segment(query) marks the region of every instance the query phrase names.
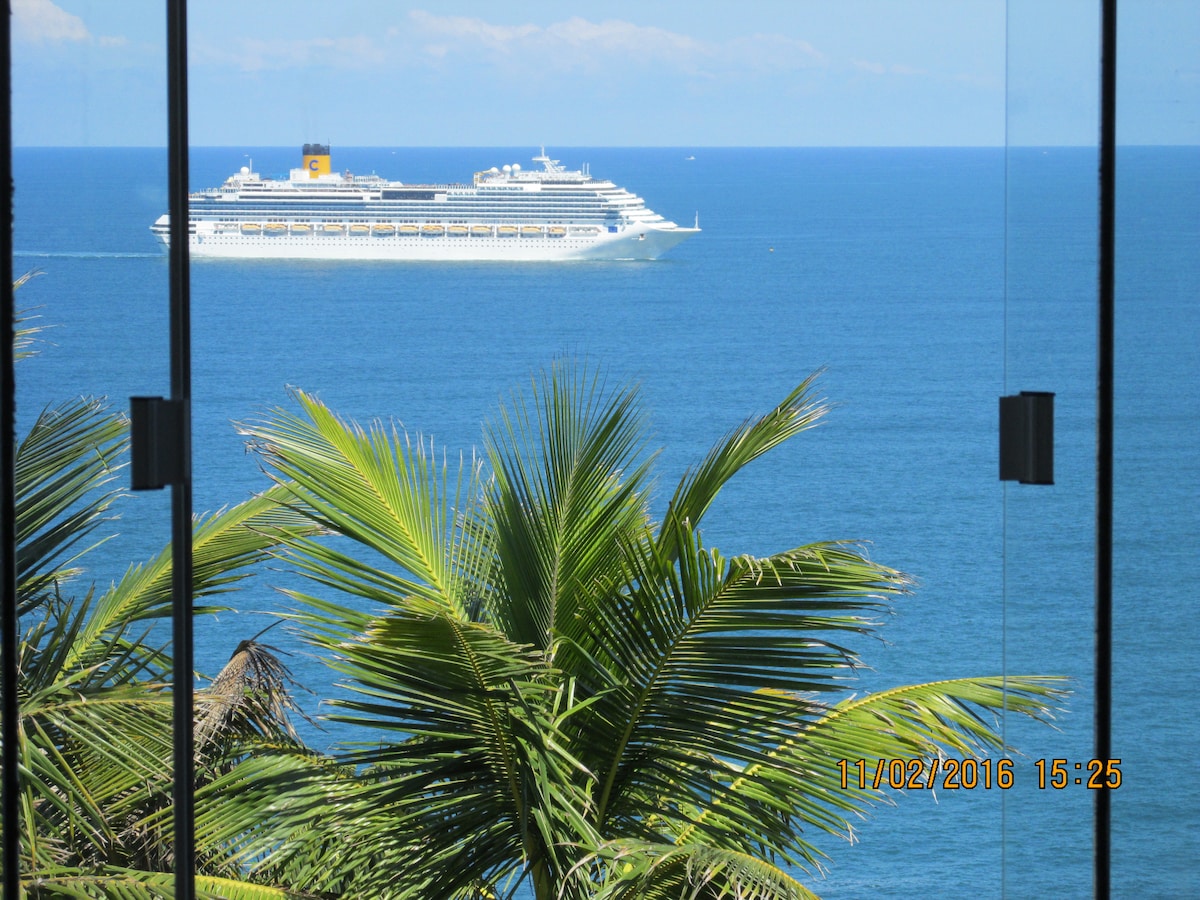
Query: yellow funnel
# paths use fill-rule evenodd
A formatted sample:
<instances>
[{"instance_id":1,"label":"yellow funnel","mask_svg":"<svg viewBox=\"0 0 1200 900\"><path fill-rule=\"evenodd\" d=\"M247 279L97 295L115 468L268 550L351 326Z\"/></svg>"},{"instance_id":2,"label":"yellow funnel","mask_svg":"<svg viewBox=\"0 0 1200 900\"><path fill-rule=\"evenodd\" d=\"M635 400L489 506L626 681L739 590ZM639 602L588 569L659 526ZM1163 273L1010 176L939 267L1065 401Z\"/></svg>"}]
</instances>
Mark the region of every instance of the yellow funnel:
<instances>
[{"instance_id":1,"label":"yellow funnel","mask_svg":"<svg viewBox=\"0 0 1200 900\"><path fill-rule=\"evenodd\" d=\"M321 175L331 174L330 153L329 145L313 144L304 144L303 149L303 168L308 171L310 178L316 178Z\"/></svg>"}]
</instances>

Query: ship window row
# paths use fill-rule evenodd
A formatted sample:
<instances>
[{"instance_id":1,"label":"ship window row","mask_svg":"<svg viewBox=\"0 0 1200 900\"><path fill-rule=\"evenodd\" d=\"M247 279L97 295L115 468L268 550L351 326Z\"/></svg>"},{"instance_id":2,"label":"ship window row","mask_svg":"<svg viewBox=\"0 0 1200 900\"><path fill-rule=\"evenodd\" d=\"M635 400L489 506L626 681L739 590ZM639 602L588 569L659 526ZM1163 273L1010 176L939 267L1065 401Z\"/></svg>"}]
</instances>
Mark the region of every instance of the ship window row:
<instances>
[{"instance_id":1,"label":"ship window row","mask_svg":"<svg viewBox=\"0 0 1200 900\"><path fill-rule=\"evenodd\" d=\"M554 199L544 200L527 200L517 203L494 200L485 201L476 199L456 199L446 202L426 198L422 200L403 199L386 199L372 201L371 206L393 208L399 205L416 208L444 208L448 206L458 209L514 209L525 210L548 209L570 209L636 208L645 204L639 202L618 204L601 202L593 199L580 201ZM327 209L345 209L362 208L364 201L341 199L334 201L310 198L256 198L247 202L246 206L257 207L271 205L283 208L316 207ZM196 201L191 204L193 208L229 209L228 203Z\"/></svg>"},{"instance_id":2,"label":"ship window row","mask_svg":"<svg viewBox=\"0 0 1200 900\"><path fill-rule=\"evenodd\" d=\"M383 202L446 202L454 204L513 205L625 205L642 203L641 199L634 196L621 198L601 197L594 194L568 195L529 193L500 196L458 195L442 195L435 192L384 191L380 194L369 194L349 192L343 195L332 195L308 193L299 193L287 195L269 194L246 196L241 199L248 203L275 202L290 204L310 202L324 203ZM193 195L191 199L196 203L229 203L227 199L209 195Z\"/></svg>"},{"instance_id":3,"label":"ship window row","mask_svg":"<svg viewBox=\"0 0 1200 900\"><path fill-rule=\"evenodd\" d=\"M275 215L288 216L306 215L319 216L359 216L428 217L445 218L450 216L474 218L525 217L535 216L596 219L614 217L639 211L607 209L601 207L583 208L566 206L512 207L498 205L473 207L464 205L449 207L442 205L416 205L394 206L382 204L365 209L361 204L337 206L327 204L317 205L264 205L234 210L193 205L190 212L194 216L219 217L233 215L244 217L248 215L261 216Z\"/></svg>"},{"instance_id":4,"label":"ship window row","mask_svg":"<svg viewBox=\"0 0 1200 900\"><path fill-rule=\"evenodd\" d=\"M219 217L224 216L266 216L270 215L293 216L307 215L316 216L434 216L441 218L452 216L464 216L472 218L492 218L498 216L556 216L568 218L599 218L638 215L650 211L642 206L630 209L580 208L576 206L475 206L412 205L396 206L381 204L365 208L360 204L337 206L329 204L316 205L294 204L259 205L234 209L194 205L190 208L193 216Z\"/></svg>"},{"instance_id":5,"label":"ship window row","mask_svg":"<svg viewBox=\"0 0 1200 900\"><path fill-rule=\"evenodd\" d=\"M386 189L382 191L382 201L394 200L413 201L425 200L424 201L434 200L436 195L434 191L428 190Z\"/></svg>"},{"instance_id":6,"label":"ship window row","mask_svg":"<svg viewBox=\"0 0 1200 900\"><path fill-rule=\"evenodd\" d=\"M556 215L582 215L591 217L632 212L646 207L620 208L598 206L552 205L524 206L499 204L483 205L453 204L398 204L380 203L367 206L363 204L269 204L240 205L234 209L228 206L191 204L190 209L193 215L217 216L254 214L261 215L276 213L287 215L311 214L318 215L423 215L450 216L531 215L535 214Z\"/></svg>"},{"instance_id":7,"label":"ship window row","mask_svg":"<svg viewBox=\"0 0 1200 900\"><path fill-rule=\"evenodd\" d=\"M286 193L274 192L240 192L240 198L248 202L281 202L290 204L304 202L350 202L367 200L380 201L432 201L458 203L485 203L490 204L512 202L523 204L554 203L586 204L591 203L613 204L642 203L641 199L634 195L602 195L591 192L521 192L501 195L461 194L424 190L391 189L380 192L367 192L356 189L333 192L299 191ZM202 192L191 195L192 202L228 202L231 198L239 196L239 192L231 191L219 193Z\"/></svg>"},{"instance_id":8,"label":"ship window row","mask_svg":"<svg viewBox=\"0 0 1200 900\"><path fill-rule=\"evenodd\" d=\"M312 217L247 216L239 219L199 220L193 221L208 221L216 224L233 226L243 223L326 223L335 224L339 223L373 225L378 224L411 225L440 224L484 225L593 225L599 226L618 225L620 220L612 219L571 219L543 218L539 219L499 217L491 218L414 218L390 217L368 218Z\"/></svg>"},{"instance_id":9,"label":"ship window row","mask_svg":"<svg viewBox=\"0 0 1200 900\"><path fill-rule=\"evenodd\" d=\"M507 217L448 217L374 216L341 216L322 213L300 216L289 213L272 212L268 213L260 212L233 217L229 216L203 218L202 220L222 225L234 226L249 222L308 223L389 224L410 224L419 225L431 223L440 224L583 224L580 218L563 219L548 218L534 223L527 217L517 218ZM586 221L589 225L618 220L594 218Z\"/></svg>"}]
</instances>

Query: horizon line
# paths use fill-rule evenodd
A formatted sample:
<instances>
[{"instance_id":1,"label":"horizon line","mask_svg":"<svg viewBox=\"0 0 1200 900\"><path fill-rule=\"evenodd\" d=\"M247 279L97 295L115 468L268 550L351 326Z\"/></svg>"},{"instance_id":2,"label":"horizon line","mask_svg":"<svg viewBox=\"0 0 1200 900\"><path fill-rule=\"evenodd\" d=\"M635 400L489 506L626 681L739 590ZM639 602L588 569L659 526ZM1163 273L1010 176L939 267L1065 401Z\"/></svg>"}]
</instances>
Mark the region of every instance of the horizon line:
<instances>
[{"instance_id":1,"label":"horizon line","mask_svg":"<svg viewBox=\"0 0 1200 900\"><path fill-rule=\"evenodd\" d=\"M568 144L546 145L564 149L627 149L698 150L761 149L1045 149L1098 149L1098 143L940 144L655 144ZM333 144L329 142L319 142L350 149L513 149L544 146L538 143L528 144ZM166 144L56 144L14 143L12 149L125 149L168 150ZM304 145L305 141L294 143L255 144L212 144L190 143L188 149L226 149L244 147L263 149L288 149ZM1119 143L1118 147L1200 148L1200 143Z\"/></svg>"}]
</instances>

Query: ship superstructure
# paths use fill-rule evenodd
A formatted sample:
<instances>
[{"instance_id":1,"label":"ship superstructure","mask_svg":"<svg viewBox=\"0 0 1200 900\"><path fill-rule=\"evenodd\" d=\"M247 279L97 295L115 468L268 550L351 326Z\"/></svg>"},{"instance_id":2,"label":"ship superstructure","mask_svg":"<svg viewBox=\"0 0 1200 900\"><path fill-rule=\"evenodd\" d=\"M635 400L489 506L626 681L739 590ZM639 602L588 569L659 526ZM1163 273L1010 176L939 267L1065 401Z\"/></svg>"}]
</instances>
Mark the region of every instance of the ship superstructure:
<instances>
[{"instance_id":1,"label":"ship superstructure","mask_svg":"<svg viewBox=\"0 0 1200 900\"><path fill-rule=\"evenodd\" d=\"M640 197L610 181L593 178L587 168L568 170L542 152L532 160L542 168L525 170L517 163L477 172L471 184L406 184L376 176L332 172L329 145L309 144L303 147L303 164L284 179L263 178L247 165L216 188L189 195L190 252L193 257L328 259L477 260L654 259L699 230L698 226L682 227L649 210ZM150 229L165 248L169 240L169 217L163 214Z\"/></svg>"}]
</instances>

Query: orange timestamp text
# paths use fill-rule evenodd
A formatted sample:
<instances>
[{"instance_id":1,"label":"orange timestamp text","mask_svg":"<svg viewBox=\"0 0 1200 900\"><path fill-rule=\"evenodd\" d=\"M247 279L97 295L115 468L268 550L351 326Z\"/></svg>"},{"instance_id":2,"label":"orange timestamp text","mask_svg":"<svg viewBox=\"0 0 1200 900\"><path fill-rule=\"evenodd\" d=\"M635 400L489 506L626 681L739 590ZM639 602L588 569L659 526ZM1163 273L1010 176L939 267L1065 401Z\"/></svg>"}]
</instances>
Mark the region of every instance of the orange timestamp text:
<instances>
[{"instance_id":1,"label":"orange timestamp text","mask_svg":"<svg viewBox=\"0 0 1200 900\"><path fill-rule=\"evenodd\" d=\"M860 759L841 759L836 762L842 789L946 790L1012 789L1017 781L1015 763L1011 758L955 759L881 759L876 760ZM1034 760L1038 789L1060 790L1073 785L1094 789L1116 789L1122 785L1121 759L1094 759L1078 762L1055 758Z\"/></svg>"}]
</instances>

